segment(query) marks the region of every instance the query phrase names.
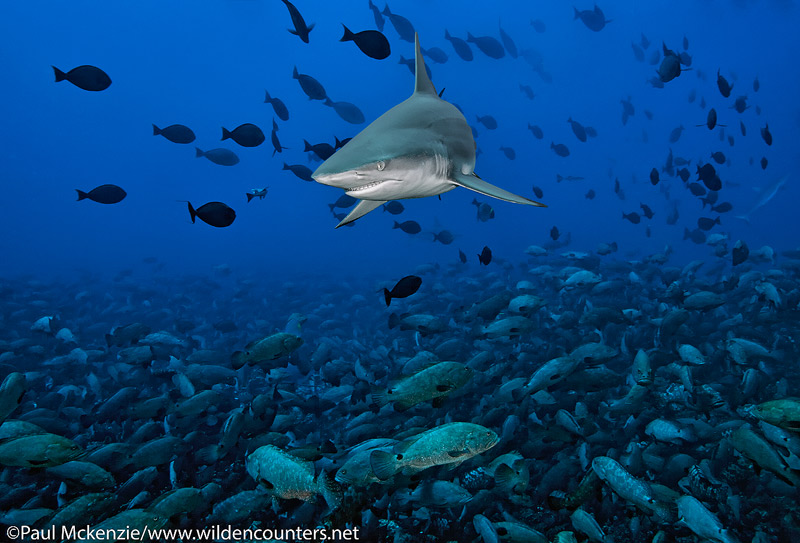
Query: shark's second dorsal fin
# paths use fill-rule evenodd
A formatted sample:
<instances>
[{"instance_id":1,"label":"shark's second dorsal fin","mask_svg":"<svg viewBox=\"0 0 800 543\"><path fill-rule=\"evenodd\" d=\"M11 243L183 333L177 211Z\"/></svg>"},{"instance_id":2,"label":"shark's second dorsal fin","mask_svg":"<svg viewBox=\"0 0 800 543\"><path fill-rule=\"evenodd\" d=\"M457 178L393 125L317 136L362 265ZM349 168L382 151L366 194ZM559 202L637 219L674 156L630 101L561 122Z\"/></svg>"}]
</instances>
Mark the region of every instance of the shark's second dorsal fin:
<instances>
[{"instance_id":1,"label":"shark's second dorsal fin","mask_svg":"<svg viewBox=\"0 0 800 543\"><path fill-rule=\"evenodd\" d=\"M427 72L421 50L418 34L415 32L415 86L414 93L430 93L438 97L436 90L427 74Z\"/></svg>"}]
</instances>

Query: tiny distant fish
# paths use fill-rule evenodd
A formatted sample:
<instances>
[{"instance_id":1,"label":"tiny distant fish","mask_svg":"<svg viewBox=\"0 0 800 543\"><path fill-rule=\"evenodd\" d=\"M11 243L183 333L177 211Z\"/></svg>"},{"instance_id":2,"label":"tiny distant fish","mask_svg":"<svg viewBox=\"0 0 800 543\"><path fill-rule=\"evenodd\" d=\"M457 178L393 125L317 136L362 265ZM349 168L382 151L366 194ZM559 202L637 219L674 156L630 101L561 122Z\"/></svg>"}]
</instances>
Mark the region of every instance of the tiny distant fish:
<instances>
[{"instance_id":1,"label":"tiny distant fish","mask_svg":"<svg viewBox=\"0 0 800 543\"><path fill-rule=\"evenodd\" d=\"M717 84L721 94L726 98L730 96L733 86L729 84L727 80L720 73L718 68L717 80Z\"/></svg>"},{"instance_id":2,"label":"tiny distant fish","mask_svg":"<svg viewBox=\"0 0 800 543\"><path fill-rule=\"evenodd\" d=\"M689 239L694 243L700 245L705 244L707 239L705 234L702 230L698 229L692 230L694 231L689 231L688 228L685 228L683 240Z\"/></svg>"},{"instance_id":3,"label":"tiny distant fish","mask_svg":"<svg viewBox=\"0 0 800 543\"><path fill-rule=\"evenodd\" d=\"M747 260L749 256L749 249L746 243L742 240L738 240L734 246L732 253L732 262L733 266L741 264Z\"/></svg>"},{"instance_id":4,"label":"tiny distant fish","mask_svg":"<svg viewBox=\"0 0 800 543\"><path fill-rule=\"evenodd\" d=\"M586 199L590 199L591 200L595 198L596 194L594 190L592 189L591 189L586 193L585 197Z\"/></svg>"},{"instance_id":5,"label":"tiny distant fish","mask_svg":"<svg viewBox=\"0 0 800 543\"><path fill-rule=\"evenodd\" d=\"M285 162L282 169L291 171L293 174L302 180L310 182L313 182L312 171L307 166L303 165L290 165Z\"/></svg>"},{"instance_id":6,"label":"tiny distant fish","mask_svg":"<svg viewBox=\"0 0 800 543\"><path fill-rule=\"evenodd\" d=\"M625 200L625 194L622 188L618 178L615 178L615 186L614 190L617 195L621 200Z\"/></svg>"},{"instance_id":7,"label":"tiny distant fish","mask_svg":"<svg viewBox=\"0 0 800 543\"><path fill-rule=\"evenodd\" d=\"M756 77L753 82L753 88L754 92L758 92L760 88L760 85L758 77Z\"/></svg>"},{"instance_id":8,"label":"tiny distant fish","mask_svg":"<svg viewBox=\"0 0 800 543\"><path fill-rule=\"evenodd\" d=\"M264 103L268 103L271 104L275 113L282 121L286 121L289 119L289 115L288 110L283 101L278 98L271 97L269 91L265 91L265 98Z\"/></svg>"},{"instance_id":9,"label":"tiny distant fish","mask_svg":"<svg viewBox=\"0 0 800 543\"><path fill-rule=\"evenodd\" d=\"M636 212L632 212L627 214L623 213L622 217L627 220L633 224L638 224L641 222L641 218L639 214Z\"/></svg>"},{"instance_id":10,"label":"tiny distant fish","mask_svg":"<svg viewBox=\"0 0 800 543\"><path fill-rule=\"evenodd\" d=\"M659 173L657 169L653 167L650 173L650 178L651 184L655 186L659 183Z\"/></svg>"},{"instance_id":11,"label":"tiny distant fish","mask_svg":"<svg viewBox=\"0 0 800 543\"><path fill-rule=\"evenodd\" d=\"M764 128L761 129L761 135L763 139L768 146L771 146L772 144L773 139L767 123Z\"/></svg>"},{"instance_id":12,"label":"tiny distant fish","mask_svg":"<svg viewBox=\"0 0 800 543\"><path fill-rule=\"evenodd\" d=\"M238 144L244 147L256 147L265 141L265 136L262 130L257 126L251 123L246 123L239 126L232 131L228 131L226 128L222 127L222 140L231 139Z\"/></svg>"},{"instance_id":13,"label":"tiny distant fish","mask_svg":"<svg viewBox=\"0 0 800 543\"><path fill-rule=\"evenodd\" d=\"M475 199L471 203L477 207L477 219L482 222L486 222L491 219L495 217L494 211L491 205L485 202L480 202Z\"/></svg>"},{"instance_id":14,"label":"tiny distant fish","mask_svg":"<svg viewBox=\"0 0 800 543\"><path fill-rule=\"evenodd\" d=\"M443 230L437 233L433 233L433 241L435 242L437 241L445 245L451 244L455 239L453 234L448 230Z\"/></svg>"},{"instance_id":15,"label":"tiny distant fish","mask_svg":"<svg viewBox=\"0 0 800 543\"><path fill-rule=\"evenodd\" d=\"M474 57L471 49L468 43L463 39L451 36L447 30L445 32L445 39L449 41L458 55L462 60L468 61L472 61Z\"/></svg>"},{"instance_id":16,"label":"tiny distant fish","mask_svg":"<svg viewBox=\"0 0 800 543\"><path fill-rule=\"evenodd\" d=\"M198 217L204 222L212 226L220 228L229 226L233 223L236 217L235 211L224 203L218 202L210 202L203 205L196 209L187 201L192 223L195 223L195 218Z\"/></svg>"},{"instance_id":17,"label":"tiny distant fish","mask_svg":"<svg viewBox=\"0 0 800 543\"><path fill-rule=\"evenodd\" d=\"M505 57L505 50L502 44L496 39L490 36L482 36L476 37L469 33L468 32L467 42L475 44L478 49L491 58L498 59Z\"/></svg>"},{"instance_id":18,"label":"tiny distant fish","mask_svg":"<svg viewBox=\"0 0 800 543\"><path fill-rule=\"evenodd\" d=\"M731 211L733 208L732 204L728 202L723 202L713 207L712 206L711 210L716 213L725 213Z\"/></svg>"},{"instance_id":19,"label":"tiny distant fish","mask_svg":"<svg viewBox=\"0 0 800 543\"><path fill-rule=\"evenodd\" d=\"M382 12L390 21L402 40L413 43L415 35L415 30L411 22L406 18L397 14L393 14L387 4L383 12Z\"/></svg>"},{"instance_id":20,"label":"tiny distant fish","mask_svg":"<svg viewBox=\"0 0 800 543\"><path fill-rule=\"evenodd\" d=\"M258 198L263 200L267 194L268 188L269 187L265 187L261 189L254 188L249 191L246 194L248 204L253 198Z\"/></svg>"},{"instance_id":21,"label":"tiny distant fish","mask_svg":"<svg viewBox=\"0 0 800 543\"><path fill-rule=\"evenodd\" d=\"M532 188L533 191L536 196L536 197L540 199L543 198L543 190L539 187L534 185Z\"/></svg>"},{"instance_id":22,"label":"tiny distant fish","mask_svg":"<svg viewBox=\"0 0 800 543\"><path fill-rule=\"evenodd\" d=\"M513 58L518 58L518 51L516 46L512 38L503 30L502 26L499 26L499 33L503 44L505 48L509 55Z\"/></svg>"},{"instance_id":23,"label":"tiny distant fish","mask_svg":"<svg viewBox=\"0 0 800 543\"><path fill-rule=\"evenodd\" d=\"M681 62L679 57L673 52L663 45L664 55L663 59L657 71L658 75L658 79L662 84L669 82L681 75Z\"/></svg>"},{"instance_id":24,"label":"tiny distant fish","mask_svg":"<svg viewBox=\"0 0 800 543\"><path fill-rule=\"evenodd\" d=\"M312 100L325 100L327 96L325 89L315 78L306 74L300 74L295 66L293 70L293 78L298 81L304 93Z\"/></svg>"},{"instance_id":25,"label":"tiny distant fish","mask_svg":"<svg viewBox=\"0 0 800 543\"><path fill-rule=\"evenodd\" d=\"M762 157L760 161L760 164L762 168L762 170L765 170L767 168L768 162L767 158L766 157Z\"/></svg>"},{"instance_id":26,"label":"tiny distant fish","mask_svg":"<svg viewBox=\"0 0 800 543\"><path fill-rule=\"evenodd\" d=\"M603 12L596 4L593 10L584 10L580 11L576 8L574 8L574 20L580 19L587 28L595 32L601 31L610 20L606 20Z\"/></svg>"},{"instance_id":27,"label":"tiny distant fish","mask_svg":"<svg viewBox=\"0 0 800 543\"><path fill-rule=\"evenodd\" d=\"M691 193L695 196L701 196L706 194L706 188L702 185L698 183L689 183L688 187Z\"/></svg>"},{"instance_id":28,"label":"tiny distant fish","mask_svg":"<svg viewBox=\"0 0 800 543\"><path fill-rule=\"evenodd\" d=\"M686 168L680 168L677 173L679 177L685 183L687 182L690 176L690 171Z\"/></svg>"},{"instance_id":29,"label":"tiny distant fish","mask_svg":"<svg viewBox=\"0 0 800 543\"><path fill-rule=\"evenodd\" d=\"M500 149L505 155L508 159L513 160L514 160L516 156L515 152L513 148L501 146Z\"/></svg>"},{"instance_id":30,"label":"tiny distant fish","mask_svg":"<svg viewBox=\"0 0 800 543\"><path fill-rule=\"evenodd\" d=\"M178 124L174 124L161 129L154 124L153 125L153 135L161 135L166 139L174 143L183 144L187 144L193 142L195 139L195 134L191 129L183 125Z\"/></svg>"},{"instance_id":31,"label":"tiny distant fish","mask_svg":"<svg viewBox=\"0 0 800 543\"><path fill-rule=\"evenodd\" d=\"M750 107L747 104L747 96L740 96L736 98L733 106L730 107L736 110L738 113L742 113Z\"/></svg>"},{"instance_id":32,"label":"tiny distant fish","mask_svg":"<svg viewBox=\"0 0 800 543\"><path fill-rule=\"evenodd\" d=\"M697 223L699 228L704 231L708 231L712 229L716 225L720 224L720 216L713 219L702 217L697 220Z\"/></svg>"},{"instance_id":33,"label":"tiny distant fish","mask_svg":"<svg viewBox=\"0 0 800 543\"><path fill-rule=\"evenodd\" d=\"M669 141L672 143L676 143L680 138L684 129L684 125L679 125L679 126L672 130L670 134Z\"/></svg>"},{"instance_id":34,"label":"tiny distant fish","mask_svg":"<svg viewBox=\"0 0 800 543\"><path fill-rule=\"evenodd\" d=\"M123 200L127 194L122 188L112 184L104 184L93 189L87 193L77 189L76 190L78 196L77 201L85 199L89 199L95 202L105 204L114 204Z\"/></svg>"},{"instance_id":35,"label":"tiny distant fish","mask_svg":"<svg viewBox=\"0 0 800 543\"><path fill-rule=\"evenodd\" d=\"M496 120L491 115L487 115L482 117L480 116L476 116L478 122L485 126L488 130L495 130L498 125Z\"/></svg>"},{"instance_id":36,"label":"tiny distant fish","mask_svg":"<svg viewBox=\"0 0 800 543\"><path fill-rule=\"evenodd\" d=\"M538 139L542 139L543 137L543 132L541 128L537 125L532 125L528 122L528 128L534 136Z\"/></svg>"},{"instance_id":37,"label":"tiny distant fish","mask_svg":"<svg viewBox=\"0 0 800 543\"><path fill-rule=\"evenodd\" d=\"M584 180L585 178L581 176L572 176L574 175L562 176L561 174L557 174L556 176L556 180L559 184L562 181L577 181Z\"/></svg>"},{"instance_id":38,"label":"tiny distant fish","mask_svg":"<svg viewBox=\"0 0 800 543\"><path fill-rule=\"evenodd\" d=\"M654 215L654 213L651 208L647 205L642 203L640 203L640 207L642 210L646 218L651 219Z\"/></svg>"},{"instance_id":39,"label":"tiny distant fish","mask_svg":"<svg viewBox=\"0 0 800 543\"><path fill-rule=\"evenodd\" d=\"M580 142L587 142L587 136L586 131L582 125L579 122L575 121L568 117L568 122L571 126L573 132Z\"/></svg>"},{"instance_id":40,"label":"tiny distant fish","mask_svg":"<svg viewBox=\"0 0 800 543\"><path fill-rule=\"evenodd\" d=\"M349 208L356 204L358 200L351 196L346 194L342 194L333 204L328 204L332 212L336 208L340 208L345 209Z\"/></svg>"},{"instance_id":41,"label":"tiny distant fish","mask_svg":"<svg viewBox=\"0 0 800 543\"><path fill-rule=\"evenodd\" d=\"M226 166L232 166L239 163L239 158L234 152L227 149L221 148L212 149L204 152L199 148L196 147L196 158L204 157L216 164Z\"/></svg>"},{"instance_id":42,"label":"tiny distant fish","mask_svg":"<svg viewBox=\"0 0 800 543\"><path fill-rule=\"evenodd\" d=\"M557 227L555 226L551 229L550 233L550 237L555 241L560 237L560 233Z\"/></svg>"},{"instance_id":43,"label":"tiny distant fish","mask_svg":"<svg viewBox=\"0 0 800 543\"><path fill-rule=\"evenodd\" d=\"M726 158L723 152L718 151L711 154L712 159L719 164L723 164L726 162Z\"/></svg>"},{"instance_id":44,"label":"tiny distant fish","mask_svg":"<svg viewBox=\"0 0 800 543\"><path fill-rule=\"evenodd\" d=\"M563 144L556 144L552 141L550 147L557 155L561 157L565 157L569 156L570 152L567 146Z\"/></svg>"},{"instance_id":45,"label":"tiny distant fish","mask_svg":"<svg viewBox=\"0 0 800 543\"><path fill-rule=\"evenodd\" d=\"M463 264L467 263L467 257L465 253L461 250L459 250L459 259Z\"/></svg>"},{"instance_id":46,"label":"tiny distant fish","mask_svg":"<svg viewBox=\"0 0 800 543\"><path fill-rule=\"evenodd\" d=\"M635 114L635 109L631 101L631 97L626 98L628 99L623 99L619 102L622 104L623 111L622 112L622 124L625 126L629 118Z\"/></svg>"},{"instance_id":47,"label":"tiny distant fish","mask_svg":"<svg viewBox=\"0 0 800 543\"><path fill-rule=\"evenodd\" d=\"M422 54L427 57L434 62L438 64L442 64L447 62L448 58L447 54L440 48L436 47L433 47L429 49L421 49Z\"/></svg>"},{"instance_id":48,"label":"tiny distant fish","mask_svg":"<svg viewBox=\"0 0 800 543\"><path fill-rule=\"evenodd\" d=\"M379 60L385 59L391 54L391 50L389 42L385 36L379 31L373 30L367 30L353 33L343 23L344 33L339 42L352 41L366 55L371 58Z\"/></svg>"},{"instance_id":49,"label":"tiny distant fish","mask_svg":"<svg viewBox=\"0 0 800 543\"><path fill-rule=\"evenodd\" d=\"M418 291L422 283L422 279L419 276L411 275L400 279L391 290L384 288L383 291L387 307L389 307L392 299L397 298L405 298L412 295Z\"/></svg>"},{"instance_id":50,"label":"tiny distant fish","mask_svg":"<svg viewBox=\"0 0 800 543\"><path fill-rule=\"evenodd\" d=\"M535 96L533 89L528 85L524 85L520 84L519 87L520 89L525 95L529 100L534 100Z\"/></svg>"},{"instance_id":51,"label":"tiny distant fish","mask_svg":"<svg viewBox=\"0 0 800 543\"><path fill-rule=\"evenodd\" d=\"M287 0L282 0L288 9L294 28L289 30L290 34L297 35L304 43L309 43L309 34L313 29L315 25L312 23L309 27L306 23L301 14L293 4Z\"/></svg>"},{"instance_id":52,"label":"tiny distant fish","mask_svg":"<svg viewBox=\"0 0 800 543\"><path fill-rule=\"evenodd\" d=\"M327 106L332 107L339 116L348 123L355 124L360 124L365 122L365 117L359 108L353 104L345 101L335 102L328 98L327 97L323 103Z\"/></svg>"},{"instance_id":53,"label":"tiny distant fish","mask_svg":"<svg viewBox=\"0 0 800 543\"><path fill-rule=\"evenodd\" d=\"M484 246L482 252L478 255L479 263L483 265L488 265L492 260L492 251L488 246Z\"/></svg>"},{"instance_id":54,"label":"tiny distant fish","mask_svg":"<svg viewBox=\"0 0 800 543\"><path fill-rule=\"evenodd\" d=\"M538 33L544 33L546 30L546 25L542 20L538 19L534 20L531 20L530 24L533 26L534 30Z\"/></svg>"},{"instance_id":55,"label":"tiny distant fish","mask_svg":"<svg viewBox=\"0 0 800 543\"><path fill-rule=\"evenodd\" d=\"M597 137L597 130L593 127L589 126L585 126L584 129L586 133L588 136L593 138Z\"/></svg>"},{"instance_id":56,"label":"tiny distant fish","mask_svg":"<svg viewBox=\"0 0 800 543\"><path fill-rule=\"evenodd\" d=\"M420 225L415 221L406 221L399 224L396 220L394 223L393 229L401 229L402 231L412 235L418 234L421 230Z\"/></svg>"},{"instance_id":57,"label":"tiny distant fish","mask_svg":"<svg viewBox=\"0 0 800 543\"><path fill-rule=\"evenodd\" d=\"M404 207L402 203L398 201L393 201L386 203L383 207L384 212L388 212L393 215L399 215L404 211Z\"/></svg>"},{"instance_id":58,"label":"tiny distant fish","mask_svg":"<svg viewBox=\"0 0 800 543\"><path fill-rule=\"evenodd\" d=\"M271 142L273 146L273 150L272 157L277 153L281 153L285 149L289 149L281 145L277 132L278 132L278 125L273 117L273 127L271 133Z\"/></svg>"},{"instance_id":59,"label":"tiny distant fish","mask_svg":"<svg viewBox=\"0 0 800 543\"><path fill-rule=\"evenodd\" d=\"M104 90L110 86L111 80L109 76L101 69L90 65L83 65L72 69L65 73L52 65L55 75L55 82L59 82L65 80L84 90L97 92Z\"/></svg>"}]
</instances>

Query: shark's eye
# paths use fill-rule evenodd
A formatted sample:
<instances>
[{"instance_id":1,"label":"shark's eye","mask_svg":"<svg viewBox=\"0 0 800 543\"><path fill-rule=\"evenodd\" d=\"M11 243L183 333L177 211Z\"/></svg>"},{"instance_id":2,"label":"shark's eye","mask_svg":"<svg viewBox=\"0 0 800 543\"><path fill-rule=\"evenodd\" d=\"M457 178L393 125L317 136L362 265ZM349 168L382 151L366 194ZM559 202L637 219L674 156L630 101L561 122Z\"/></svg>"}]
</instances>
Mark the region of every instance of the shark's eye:
<instances>
[{"instance_id":1,"label":"shark's eye","mask_svg":"<svg viewBox=\"0 0 800 543\"><path fill-rule=\"evenodd\" d=\"M385 162L383 161L378 161L377 163L377 167L378 171L383 171L385 168Z\"/></svg>"}]
</instances>

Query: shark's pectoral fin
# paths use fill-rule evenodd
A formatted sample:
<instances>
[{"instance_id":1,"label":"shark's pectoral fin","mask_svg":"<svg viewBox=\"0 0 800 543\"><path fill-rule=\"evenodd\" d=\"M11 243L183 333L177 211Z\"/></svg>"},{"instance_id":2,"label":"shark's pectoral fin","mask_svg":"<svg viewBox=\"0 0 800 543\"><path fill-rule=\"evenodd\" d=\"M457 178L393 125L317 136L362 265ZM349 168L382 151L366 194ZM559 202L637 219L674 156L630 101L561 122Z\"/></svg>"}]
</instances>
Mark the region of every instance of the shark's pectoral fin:
<instances>
[{"instance_id":1,"label":"shark's pectoral fin","mask_svg":"<svg viewBox=\"0 0 800 543\"><path fill-rule=\"evenodd\" d=\"M458 174L450 181L457 185L494 198L515 203L537 206L538 207L547 207L546 205L512 193L489 183L472 174L468 175Z\"/></svg>"},{"instance_id":2,"label":"shark's pectoral fin","mask_svg":"<svg viewBox=\"0 0 800 543\"><path fill-rule=\"evenodd\" d=\"M387 201L365 200L361 200L355 207L336 227L338 228L356 220L385 203Z\"/></svg>"}]
</instances>

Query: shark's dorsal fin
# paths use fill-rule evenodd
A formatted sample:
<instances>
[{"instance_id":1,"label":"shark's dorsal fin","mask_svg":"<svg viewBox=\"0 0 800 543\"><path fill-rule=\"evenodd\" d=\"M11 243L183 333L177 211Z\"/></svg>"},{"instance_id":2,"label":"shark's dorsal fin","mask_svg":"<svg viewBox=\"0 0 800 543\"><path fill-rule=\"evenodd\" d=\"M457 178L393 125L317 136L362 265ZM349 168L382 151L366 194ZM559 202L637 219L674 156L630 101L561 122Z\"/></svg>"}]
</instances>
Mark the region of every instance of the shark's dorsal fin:
<instances>
[{"instance_id":1,"label":"shark's dorsal fin","mask_svg":"<svg viewBox=\"0 0 800 543\"><path fill-rule=\"evenodd\" d=\"M427 72L421 50L418 34L415 32L415 86L414 93L429 93L438 96L436 90L427 74Z\"/></svg>"}]
</instances>

